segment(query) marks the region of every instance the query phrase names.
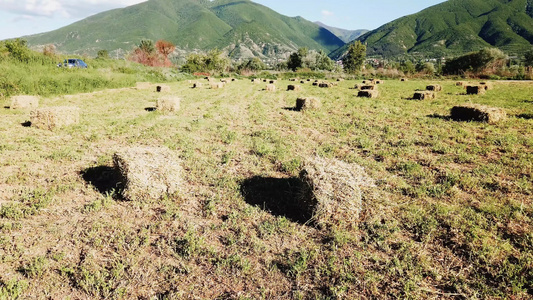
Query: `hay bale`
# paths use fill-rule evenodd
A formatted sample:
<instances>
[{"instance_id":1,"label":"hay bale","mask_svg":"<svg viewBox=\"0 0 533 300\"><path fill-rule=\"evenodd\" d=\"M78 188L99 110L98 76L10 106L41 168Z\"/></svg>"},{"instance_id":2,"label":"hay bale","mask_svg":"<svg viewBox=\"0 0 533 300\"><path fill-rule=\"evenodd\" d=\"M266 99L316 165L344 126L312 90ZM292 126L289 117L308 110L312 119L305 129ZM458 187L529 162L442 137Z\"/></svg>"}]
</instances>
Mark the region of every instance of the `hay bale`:
<instances>
[{"instance_id":1,"label":"hay bale","mask_svg":"<svg viewBox=\"0 0 533 300\"><path fill-rule=\"evenodd\" d=\"M455 120L462 121L474 121L485 122L493 124L505 119L506 117L506 113L504 109L491 107L483 105L475 104L463 104L465 105L454 106L451 110L451 118Z\"/></svg>"},{"instance_id":2,"label":"hay bale","mask_svg":"<svg viewBox=\"0 0 533 300\"><path fill-rule=\"evenodd\" d=\"M463 81L458 81L457 83L456 81L456 86L465 86L467 83Z\"/></svg>"},{"instance_id":3,"label":"hay bale","mask_svg":"<svg viewBox=\"0 0 533 300\"><path fill-rule=\"evenodd\" d=\"M179 110L180 106L181 98L176 96L172 96L168 95L169 96L164 96L157 99L156 107L158 111L167 112L175 112Z\"/></svg>"},{"instance_id":4,"label":"hay bale","mask_svg":"<svg viewBox=\"0 0 533 300\"><path fill-rule=\"evenodd\" d=\"M61 106L57 107L53 107L39 108L34 110L30 112L30 118L31 126L36 128L43 129L52 130L56 128L61 128L61 127L79 123L79 107Z\"/></svg>"},{"instance_id":5,"label":"hay bale","mask_svg":"<svg viewBox=\"0 0 533 300\"><path fill-rule=\"evenodd\" d=\"M324 83L320 83L317 85L321 88L329 88L333 86L332 84L327 82L322 82Z\"/></svg>"},{"instance_id":6,"label":"hay bale","mask_svg":"<svg viewBox=\"0 0 533 300\"><path fill-rule=\"evenodd\" d=\"M10 109L20 109L33 108L37 108L39 105L39 97L35 96L23 95L18 95L20 96L15 96L11 97L11 100Z\"/></svg>"},{"instance_id":7,"label":"hay bale","mask_svg":"<svg viewBox=\"0 0 533 300\"><path fill-rule=\"evenodd\" d=\"M493 88L493 84L490 82L480 82L479 85L484 87L486 91L487 90L492 90Z\"/></svg>"},{"instance_id":8,"label":"hay bale","mask_svg":"<svg viewBox=\"0 0 533 300\"><path fill-rule=\"evenodd\" d=\"M202 87L202 83L198 82L197 82L193 84L193 88L201 88Z\"/></svg>"},{"instance_id":9,"label":"hay bale","mask_svg":"<svg viewBox=\"0 0 533 300\"><path fill-rule=\"evenodd\" d=\"M357 97L375 98L377 98L379 96L379 92L376 90L362 90L358 92Z\"/></svg>"},{"instance_id":10,"label":"hay bale","mask_svg":"<svg viewBox=\"0 0 533 300\"><path fill-rule=\"evenodd\" d=\"M254 82L256 84L261 82L261 80L259 79L253 79L251 80L253 84Z\"/></svg>"},{"instance_id":11,"label":"hay bale","mask_svg":"<svg viewBox=\"0 0 533 300\"><path fill-rule=\"evenodd\" d=\"M426 86L426 90L431 91L438 92L442 91L442 86L438 84L432 84L434 85L430 85Z\"/></svg>"},{"instance_id":12,"label":"hay bale","mask_svg":"<svg viewBox=\"0 0 533 300\"><path fill-rule=\"evenodd\" d=\"M337 81L340 82L344 81L344 79L342 78L337 78Z\"/></svg>"},{"instance_id":13,"label":"hay bale","mask_svg":"<svg viewBox=\"0 0 533 300\"><path fill-rule=\"evenodd\" d=\"M210 85L211 89L220 89L224 87L224 83L222 82L211 82Z\"/></svg>"},{"instance_id":14,"label":"hay bale","mask_svg":"<svg viewBox=\"0 0 533 300\"><path fill-rule=\"evenodd\" d=\"M152 89L152 83L148 82L137 82L135 87L137 90L148 89Z\"/></svg>"},{"instance_id":15,"label":"hay bale","mask_svg":"<svg viewBox=\"0 0 533 300\"><path fill-rule=\"evenodd\" d=\"M311 97L306 97L308 98L297 98L296 103L296 110L298 110L317 109L321 107L321 103L319 99Z\"/></svg>"},{"instance_id":16,"label":"hay bale","mask_svg":"<svg viewBox=\"0 0 533 300\"><path fill-rule=\"evenodd\" d=\"M295 78L290 78L289 81L294 82L298 80Z\"/></svg>"},{"instance_id":17,"label":"hay bale","mask_svg":"<svg viewBox=\"0 0 533 300\"><path fill-rule=\"evenodd\" d=\"M478 94L485 94L486 89L485 88L484 86L476 85L469 85L471 86L466 86L466 93L467 95Z\"/></svg>"},{"instance_id":18,"label":"hay bale","mask_svg":"<svg viewBox=\"0 0 533 300\"><path fill-rule=\"evenodd\" d=\"M274 80L271 80L270 79L269 84L274 84L278 81Z\"/></svg>"},{"instance_id":19,"label":"hay bale","mask_svg":"<svg viewBox=\"0 0 533 300\"><path fill-rule=\"evenodd\" d=\"M317 86L320 84L317 82L313 82L312 84L313 86Z\"/></svg>"},{"instance_id":20,"label":"hay bale","mask_svg":"<svg viewBox=\"0 0 533 300\"><path fill-rule=\"evenodd\" d=\"M401 78L400 80L401 82L405 82L409 80L406 78Z\"/></svg>"},{"instance_id":21,"label":"hay bale","mask_svg":"<svg viewBox=\"0 0 533 300\"><path fill-rule=\"evenodd\" d=\"M432 91L425 90L427 91L419 91L415 92L412 99L417 100L423 100L434 99L436 98L436 94Z\"/></svg>"},{"instance_id":22,"label":"hay bale","mask_svg":"<svg viewBox=\"0 0 533 300\"><path fill-rule=\"evenodd\" d=\"M266 91L270 91L272 92L276 91L276 86L273 84L267 84L266 87Z\"/></svg>"},{"instance_id":23,"label":"hay bale","mask_svg":"<svg viewBox=\"0 0 533 300\"><path fill-rule=\"evenodd\" d=\"M299 176L302 183L301 188L298 194L298 203L302 210L318 225L322 227L341 226L353 226L359 219L363 204L362 189L374 186L374 181L369 177L361 166L355 164L351 164L335 159L330 159L315 157L304 162L304 166Z\"/></svg>"},{"instance_id":24,"label":"hay bale","mask_svg":"<svg viewBox=\"0 0 533 300\"><path fill-rule=\"evenodd\" d=\"M382 84L385 82L382 80L375 80L374 83L377 84Z\"/></svg>"},{"instance_id":25,"label":"hay bale","mask_svg":"<svg viewBox=\"0 0 533 300\"><path fill-rule=\"evenodd\" d=\"M181 175L182 171L180 163L173 153L167 148L143 147L133 147L116 152L113 156L114 166L121 175L122 193L125 199L132 200L157 199L178 192L181 184Z\"/></svg>"},{"instance_id":26,"label":"hay bale","mask_svg":"<svg viewBox=\"0 0 533 300\"><path fill-rule=\"evenodd\" d=\"M303 80L300 81L301 84L305 84L307 82Z\"/></svg>"},{"instance_id":27,"label":"hay bale","mask_svg":"<svg viewBox=\"0 0 533 300\"><path fill-rule=\"evenodd\" d=\"M156 88L156 92L170 92L171 90L169 86L165 85L158 85Z\"/></svg>"},{"instance_id":28,"label":"hay bale","mask_svg":"<svg viewBox=\"0 0 533 300\"><path fill-rule=\"evenodd\" d=\"M301 90L301 86L299 85L288 85L287 90L290 91L299 91Z\"/></svg>"},{"instance_id":29,"label":"hay bale","mask_svg":"<svg viewBox=\"0 0 533 300\"><path fill-rule=\"evenodd\" d=\"M364 85L359 87L361 88L359 89L364 90L377 90L377 86L375 85Z\"/></svg>"}]
</instances>

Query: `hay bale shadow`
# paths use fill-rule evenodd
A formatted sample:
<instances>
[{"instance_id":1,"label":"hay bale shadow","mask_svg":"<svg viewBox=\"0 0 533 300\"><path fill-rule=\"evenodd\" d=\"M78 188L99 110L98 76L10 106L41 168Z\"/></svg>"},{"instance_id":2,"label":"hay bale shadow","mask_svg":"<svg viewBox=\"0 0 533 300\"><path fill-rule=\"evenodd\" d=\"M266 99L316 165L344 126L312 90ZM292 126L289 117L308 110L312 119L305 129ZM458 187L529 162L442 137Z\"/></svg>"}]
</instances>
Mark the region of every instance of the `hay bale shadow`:
<instances>
[{"instance_id":1,"label":"hay bale shadow","mask_svg":"<svg viewBox=\"0 0 533 300\"><path fill-rule=\"evenodd\" d=\"M518 118L524 119L528 120L533 119L533 114L520 114L515 116Z\"/></svg>"},{"instance_id":2,"label":"hay bale shadow","mask_svg":"<svg viewBox=\"0 0 533 300\"><path fill-rule=\"evenodd\" d=\"M302 110L296 107L285 107L282 109L290 111L300 111Z\"/></svg>"},{"instance_id":3,"label":"hay bale shadow","mask_svg":"<svg viewBox=\"0 0 533 300\"><path fill-rule=\"evenodd\" d=\"M145 111L151 112L156 111L157 108L155 107L147 107L146 106Z\"/></svg>"},{"instance_id":4,"label":"hay bale shadow","mask_svg":"<svg viewBox=\"0 0 533 300\"><path fill-rule=\"evenodd\" d=\"M449 121L451 120L451 116L447 115L442 115L435 113L433 114L427 115L427 117L431 118L440 119L444 120Z\"/></svg>"},{"instance_id":5,"label":"hay bale shadow","mask_svg":"<svg viewBox=\"0 0 533 300\"><path fill-rule=\"evenodd\" d=\"M122 190L121 176L120 172L116 168L108 166L97 166L82 170L80 174L84 181L91 185L95 187L98 192L104 195L113 194L114 198L120 199L120 193L116 192Z\"/></svg>"},{"instance_id":6,"label":"hay bale shadow","mask_svg":"<svg viewBox=\"0 0 533 300\"><path fill-rule=\"evenodd\" d=\"M22 123L21 122L21 126L26 127L31 127L32 124L31 121L27 121Z\"/></svg>"},{"instance_id":7,"label":"hay bale shadow","mask_svg":"<svg viewBox=\"0 0 533 300\"><path fill-rule=\"evenodd\" d=\"M279 178L255 176L245 180L241 184L241 193L248 204L258 206L276 216L282 216L294 222L305 224L311 219L311 215L300 208L297 203L297 195L302 185L301 179L295 177L287 178Z\"/></svg>"}]
</instances>

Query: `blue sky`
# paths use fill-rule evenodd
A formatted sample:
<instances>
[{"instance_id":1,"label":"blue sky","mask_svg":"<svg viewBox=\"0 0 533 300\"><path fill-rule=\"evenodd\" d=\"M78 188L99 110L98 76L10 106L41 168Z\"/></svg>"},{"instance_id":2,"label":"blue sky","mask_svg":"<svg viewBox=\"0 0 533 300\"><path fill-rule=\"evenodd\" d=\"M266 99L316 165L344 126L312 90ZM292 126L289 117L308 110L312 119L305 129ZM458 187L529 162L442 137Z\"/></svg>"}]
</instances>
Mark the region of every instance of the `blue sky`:
<instances>
[{"instance_id":1,"label":"blue sky","mask_svg":"<svg viewBox=\"0 0 533 300\"><path fill-rule=\"evenodd\" d=\"M315 0L254 0L256 2L271 8L279 13L290 16L301 16L311 21L320 21L331 26L347 29L374 29L386 23L402 16L414 13L433 5L443 2L443 0L376 0L372 1L366 0L331 0L327 1ZM70 24L94 14L114 8L124 7L142 2L144 0L0 0L0 40L12 38L54 30Z\"/></svg>"}]
</instances>

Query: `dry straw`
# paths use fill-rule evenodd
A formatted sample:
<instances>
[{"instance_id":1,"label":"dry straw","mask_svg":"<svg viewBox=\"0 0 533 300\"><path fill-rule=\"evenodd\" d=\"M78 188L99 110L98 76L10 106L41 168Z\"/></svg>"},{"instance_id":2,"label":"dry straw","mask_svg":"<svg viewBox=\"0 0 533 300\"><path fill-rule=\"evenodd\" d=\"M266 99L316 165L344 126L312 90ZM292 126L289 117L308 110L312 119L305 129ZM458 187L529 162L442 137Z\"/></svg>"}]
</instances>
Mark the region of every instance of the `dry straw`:
<instances>
[{"instance_id":1,"label":"dry straw","mask_svg":"<svg viewBox=\"0 0 533 300\"><path fill-rule=\"evenodd\" d=\"M417 100L422 100L435 99L437 94L432 91L417 91L419 92L415 92L412 99Z\"/></svg>"},{"instance_id":2,"label":"dry straw","mask_svg":"<svg viewBox=\"0 0 533 300\"><path fill-rule=\"evenodd\" d=\"M37 108L39 105L39 99L37 96L21 95L19 96L15 96L11 97L11 101L10 108L13 109Z\"/></svg>"},{"instance_id":3,"label":"dry straw","mask_svg":"<svg viewBox=\"0 0 533 300\"><path fill-rule=\"evenodd\" d=\"M375 98L378 98L379 96L379 91L375 90L362 90L358 92L357 97Z\"/></svg>"},{"instance_id":4,"label":"dry straw","mask_svg":"<svg viewBox=\"0 0 533 300\"><path fill-rule=\"evenodd\" d=\"M157 99L157 102L156 106L158 111L165 112L175 112L179 110L180 106L181 98L176 96L172 96L168 95L169 96L164 96Z\"/></svg>"},{"instance_id":5,"label":"dry straw","mask_svg":"<svg viewBox=\"0 0 533 300\"><path fill-rule=\"evenodd\" d=\"M300 110L317 109L321 107L321 103L319 99L311 97L306 97L308 98L297 98L296 103L296 110Z\"/></svg>"},{"instance_id":6,"label":"dry straw","mask_svg":"<svg viewBox=\"0 0 533 300\"><path fill-rule=\"evenodd\" d=\"M315 157L306 161L300 175L302 186L301 190L298 194L298 202L302 210L311 215L314 222L321 227L340 226L352 226L358 221L362 208L362 188L374 186L374 182L366 173L363 168L355 164L351 164L335 159L330 159Z\"/></svg>"},{"instance_id":7,"label":"dry straw","mask_svg":"<svg viewBox=\"0 0 533 300\"><path fill-rule=\"evenodd\" d=\"M504 109L475 104L463 104L465 105L454 106L451 110L451 118L455 120L462 121L475 121L491 123L496 123L502 120L506 119L506 113Z\"/></svg>"},{"instance_id":8,"label":"dry straw","mask_svg":"<svg viewBox=\"0 0 533 300\"><path fill-rule=\"evenodd\" d=\"M43 129L52 130L56 128L59 128L73 124L79 123L79 108L75 107L63 106L59 106L57 107L53 107L39 108L34 110L30 112L30 118L31 126L36 128Z\"/></svg>"},{"instance_id":9,"label":"dry straw","mask_svg":"<svg viewBox=\"0 0 533 300\"><path fill-rule=\"evenodd\" d=\"M136 85L136 89L140 90L143 89L152 89L153 86L152 83L148 82L137 82Z\"/></svg>"},{"instance_id":10,"label":"dry straw","mask_svg":"<svg viewBox=\"0 0 533 300\"><path fill-rule=\"evenodd\" d=\"M272 92L276 91L276 86L273 84L268 84L266 87L266 91L272 91Z\"/></svg>"},{"instance_id":11,"label":"dry straw","mask_svg":"<svg viewBox=\"0 0 533 300\"><path fill-rule=\"evenodd\" d=\"M126 199L131 200L159 199L168 195L172 195L179 191L181 183L181 178L182 170L180 162L168 148L144 147L133 147L116 152L113 156L114 166L121 175L122 194Z\"/></svg>"}]
</instances>

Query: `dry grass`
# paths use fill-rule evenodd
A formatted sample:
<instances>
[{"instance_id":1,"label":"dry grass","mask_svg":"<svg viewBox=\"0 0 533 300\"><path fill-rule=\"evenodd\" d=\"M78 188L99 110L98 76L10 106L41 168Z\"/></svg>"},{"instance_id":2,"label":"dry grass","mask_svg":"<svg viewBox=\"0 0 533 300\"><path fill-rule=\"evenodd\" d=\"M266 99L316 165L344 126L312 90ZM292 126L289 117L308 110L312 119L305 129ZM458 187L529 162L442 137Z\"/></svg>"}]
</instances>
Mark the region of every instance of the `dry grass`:
<instances>
[{"instance_id":1,"label":"dry grass","mask_svg":"<svg viewBox=\"0 0 533 300\"><path fill-rule=\"evenodd\" d=\"M60 106L56 107L48 107L35 109L30 112L30 118L31 126L36 128L43 129L51 130L62 127L70 125L79 123L80 117L79 108L75 107L65 106Z\"/></svg>"},{"instance_id":2,"label":"dry grass","mask_svg":"<svg viewBox=\"0 0 533 300\"><path fill-rule=\"evenodd\" d=\"M180 107L181 98L180 97L167 95L167 96L158 97L156 105L157 110L166 113L171 113L179 111Z\"/></svg>"},{"instance_id":3,"label":"dry grass","mask_svg":"<svg viewBox=\"0 0 533 300\"><path fill-rule=\"evenodd\" d=\"M462 105L454 106L451 110L451 115L452 119L462 121L474 121L485 122L493 124L506 119L507 115L504 109L492 107L476 104L466 104Z\"/></svg>"},{"instance_id":4,"label":"dry grass","mask_svg":"<svg viewBox=\"0 0 533 300\"><path fill-rule=\"evenodd\" d=\"M121 175L121 179L120 183L123 187L122 195L129 200L139 201L153 199L160 199L166 196L172 195L178 192L182 183L182 169L179 161L174 153L168 149L164 148L146 147L133 147L116 152L113 156L113 161L115 166Z\"/></svg>"},{"instance_id":5,"label":"dry grass","mask_svg":"<svg viewBox=\"0 0 533 300\"><path fill-rule=\"evenodd\" d=\"M344 228L347 227L352 228L357 224L362 208L362 196L361 187L373 186L373 181L365 172L363 168L355 164L350 164L334 159L326 159L318 157L314 157L305 161L303 169L300 173L300 178L303 183L298 199L302 210L308 212L312 217L313 222L322 227Z\"/></svg>"},{"instance_id":6,"label":"dry grass","mask_svg":"<svg viewBox=\"0 0 533 300\"><path fill-rule=\"evenodd\" d=\"M10 108L13 109L20 109L37 108L39 105L39 97L35 96L21 95L19 96L15 96L11 97L11 101Z\"/></svg>"}]
</instances>

